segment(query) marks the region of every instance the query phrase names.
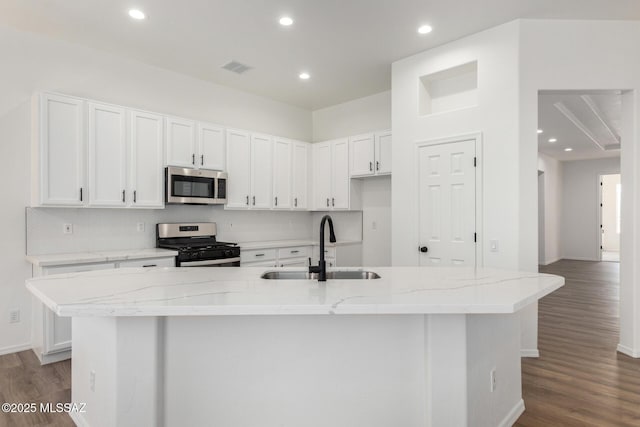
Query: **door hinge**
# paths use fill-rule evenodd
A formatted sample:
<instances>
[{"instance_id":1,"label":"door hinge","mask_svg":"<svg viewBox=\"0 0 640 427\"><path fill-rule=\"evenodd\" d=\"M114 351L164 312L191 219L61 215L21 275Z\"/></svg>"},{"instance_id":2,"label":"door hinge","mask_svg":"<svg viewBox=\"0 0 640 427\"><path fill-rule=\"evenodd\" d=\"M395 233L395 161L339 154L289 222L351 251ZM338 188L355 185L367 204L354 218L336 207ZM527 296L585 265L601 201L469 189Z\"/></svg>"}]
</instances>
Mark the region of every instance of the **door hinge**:
<instances>
[{"instance_id":1,"label":"door hinge","mask_svg":"<svg viewBox=\"0 0 640 427\"><path fill-rule=\"evenodd\" d=\"M474 232L474 243L477 242L477 233Z\"/></svg>"},{"instance_id":2,"label":"door hinge","mask_svg":"<svg viewBox=\"0 0 640 427\"><path fill-rule=\"evenodd\" d=\"M600 185L603 186L603 184L604 183L600 182Z\"/></svg>"},{"instance_id":3,"label":"door hinge","mask_svg":"<svg viewBox=\"0 0 640 427\"><path fill-rule=\"evenodd\" d=\"M601 251L603 248L603 246L600 246Z\"/></svg>"},{"instance_id":4,"label":"door hinge","mask_svg":"<svg viewBox=\"0 0 640 427\"><path fill-rule=\"evenodd\" d=\"M477 157L474 157L473 162L474 167L477 167Z\"/></svg>"},{"instance_id":5,"label":"door hinge","mask_svg":"<svg viewBox=\"0 0 640 427\"><path fill-rule=\"evenodd\" d=\"M604 204L600 203L600 207L603 207L603 205Z\"/></svg>"}]
</instances>

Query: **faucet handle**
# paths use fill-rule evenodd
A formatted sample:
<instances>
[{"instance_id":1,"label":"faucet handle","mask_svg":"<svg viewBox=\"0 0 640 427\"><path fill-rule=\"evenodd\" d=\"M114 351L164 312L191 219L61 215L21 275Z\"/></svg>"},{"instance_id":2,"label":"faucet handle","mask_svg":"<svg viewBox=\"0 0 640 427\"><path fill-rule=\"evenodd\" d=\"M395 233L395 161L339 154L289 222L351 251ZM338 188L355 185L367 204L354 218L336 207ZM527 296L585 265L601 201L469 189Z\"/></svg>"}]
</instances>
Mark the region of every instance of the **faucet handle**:
<instances>
[{"instance_id":1,"label":"faucet handle","mask_svg":"<svg viewBox=\"0 0 640 427\"><path fill-rule=\"evenodd\" d=\"M308 257L308 265L311 266L312 264L311 257Z\"/></svg>"}]
</instances>

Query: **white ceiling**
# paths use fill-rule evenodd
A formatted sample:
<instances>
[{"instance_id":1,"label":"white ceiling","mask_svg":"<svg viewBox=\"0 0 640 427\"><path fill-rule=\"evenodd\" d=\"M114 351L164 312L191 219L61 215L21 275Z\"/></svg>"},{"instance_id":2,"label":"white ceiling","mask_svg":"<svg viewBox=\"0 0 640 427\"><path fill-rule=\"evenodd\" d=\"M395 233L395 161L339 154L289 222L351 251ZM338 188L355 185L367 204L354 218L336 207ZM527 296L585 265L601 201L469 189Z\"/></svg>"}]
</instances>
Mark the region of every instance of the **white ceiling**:
<instances>
[{"instance_id":1,"label":"white ceiling","mask_svg":"<svg viewBox=\"0 0 640 427\"><path fill-rule=\"evenodd\" d=\"M538 135L538 147L539 151L561 161L589 159L620 156L619 143L621 131L622 100L620 91L610 91L586 92L572 91L552 92L541 92L538 97L538 128L544 131ZM549 142L549 138L556 138L556 142ZM573 148L571 152L566 152L564 148Z\"/></svg>"},{"instance_id":2,"label":"white ceiling","mask_svg":"<svg viewBox=\"0 0 640 427\"><path fill-rule=\"evenodd\" d=\"M309 109L316 109L390 89L391 63L407 56L517 18L614 19L640 19L640 1L633 0L320 0L0 0L0 23L21 29L40 33L94 47L199 78L230 86ZM236 60L255 68L240 76L219 68L229 60ZM131 7L143 9L149 19L134 22L126 14ZM279 27L277 19L285 13L296 19L294 25L288 28ZM435 27L430 35L419 36L415 29L425 22ZM297 76L303 69L311 74L311 80L301 82Z\"/></svg>"}]
</instances>

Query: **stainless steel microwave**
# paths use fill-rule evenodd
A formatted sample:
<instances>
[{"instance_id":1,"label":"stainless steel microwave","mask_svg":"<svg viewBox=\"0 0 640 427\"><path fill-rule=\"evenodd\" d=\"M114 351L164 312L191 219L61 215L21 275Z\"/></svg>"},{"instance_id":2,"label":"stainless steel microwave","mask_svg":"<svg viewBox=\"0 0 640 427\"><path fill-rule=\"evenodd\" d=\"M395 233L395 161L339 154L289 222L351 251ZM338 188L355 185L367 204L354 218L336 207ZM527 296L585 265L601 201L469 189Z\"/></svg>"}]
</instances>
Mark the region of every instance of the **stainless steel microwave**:
<instances>
[{"instance_id":1,"label":"stainless steel microwave","mask_svg":"<svg viewBox=\"0 0 640 427\"><path fill-rule=\"evenodd\" d=\"M196 204L200 205L213 204L224 204L227 200L227 173L218 171L202 170L187 168L167 167L165 174L166 204Z\"/></svg>"}]
</instances>

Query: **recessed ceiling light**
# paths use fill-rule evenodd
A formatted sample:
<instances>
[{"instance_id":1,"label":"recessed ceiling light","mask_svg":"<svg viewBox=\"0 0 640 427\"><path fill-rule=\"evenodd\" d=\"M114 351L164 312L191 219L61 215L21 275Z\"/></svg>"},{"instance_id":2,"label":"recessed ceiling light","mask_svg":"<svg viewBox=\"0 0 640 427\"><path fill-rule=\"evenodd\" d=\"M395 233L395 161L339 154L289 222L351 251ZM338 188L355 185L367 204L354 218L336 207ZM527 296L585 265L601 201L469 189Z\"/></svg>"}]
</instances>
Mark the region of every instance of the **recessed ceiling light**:
<instances>
[{"instance_id":1,"label":"recessed ceiling light","mask_svg":"<svg viewBox=\"0 0 640 427\"><path fill-rule=\"evenodd\" d=\"M565 148L564 151L567 152L573 151L573 149L571 148Z\"/></svg>"},{"instance_id":2,"label":"recessed ceiling light","mask_svg":"<svg viewBox=\"0 0 640 427\"><path fill-rule=\"evenodd\" d=\"M537 134L542 134L543 132L543 130L541 129L537 129Z\"/></svg>"},{"instance_id":3,"label":"recessed ceiling light","mask_svg":"<svg viewBox=\"0 0 640 427\"><path fill-rule=\"evenodd\" d=\"M554 143L557 142L557 139L555 138L551 138L547 141L550 143Z\"/></svg>"},{"instance_id":4,"label":"recessed ceiling light","mask_svg":"<svg viewBox=\"0 0 640 427\"><path fill-rule=\"evenodd\" d=\"M292 18L287 16L284 16L279 19L279 21L280 25L285 26L291 26L293 23L294 22Z\"/></svg>"},{"instance_id":5,"label":"recessed ceiling light","mask_svg":"<svg viewBox=\"0 0 640 427\"><path fill-rule=\"evenodd\" d=\"M310 74L306 72L303 72L299 74L299 78L303 80L308 80L310 78Z\"/></svg>"},{"instance_id":6,"label":"recessed ceiling light","mask_svg":"<svg viewBox=\"0 0 640 427\"><path fill-rule=\"evenodd\" d=\"M137 20L141 20L145 19L145 14L141 10L135 9L131 9L128 13L130 17Z\"/></svg>"},{"instance_id":7,"label":"recessed ceiling light","mask_svg":"<svg viewBox=\"0 0 640 427\"><path fill-rule=\"evenodd\" d=\"M422 25L417 30L419 34L427 34L431 32L432 32L433 28L429 25Z\"/></svg>"}]
</instances>

